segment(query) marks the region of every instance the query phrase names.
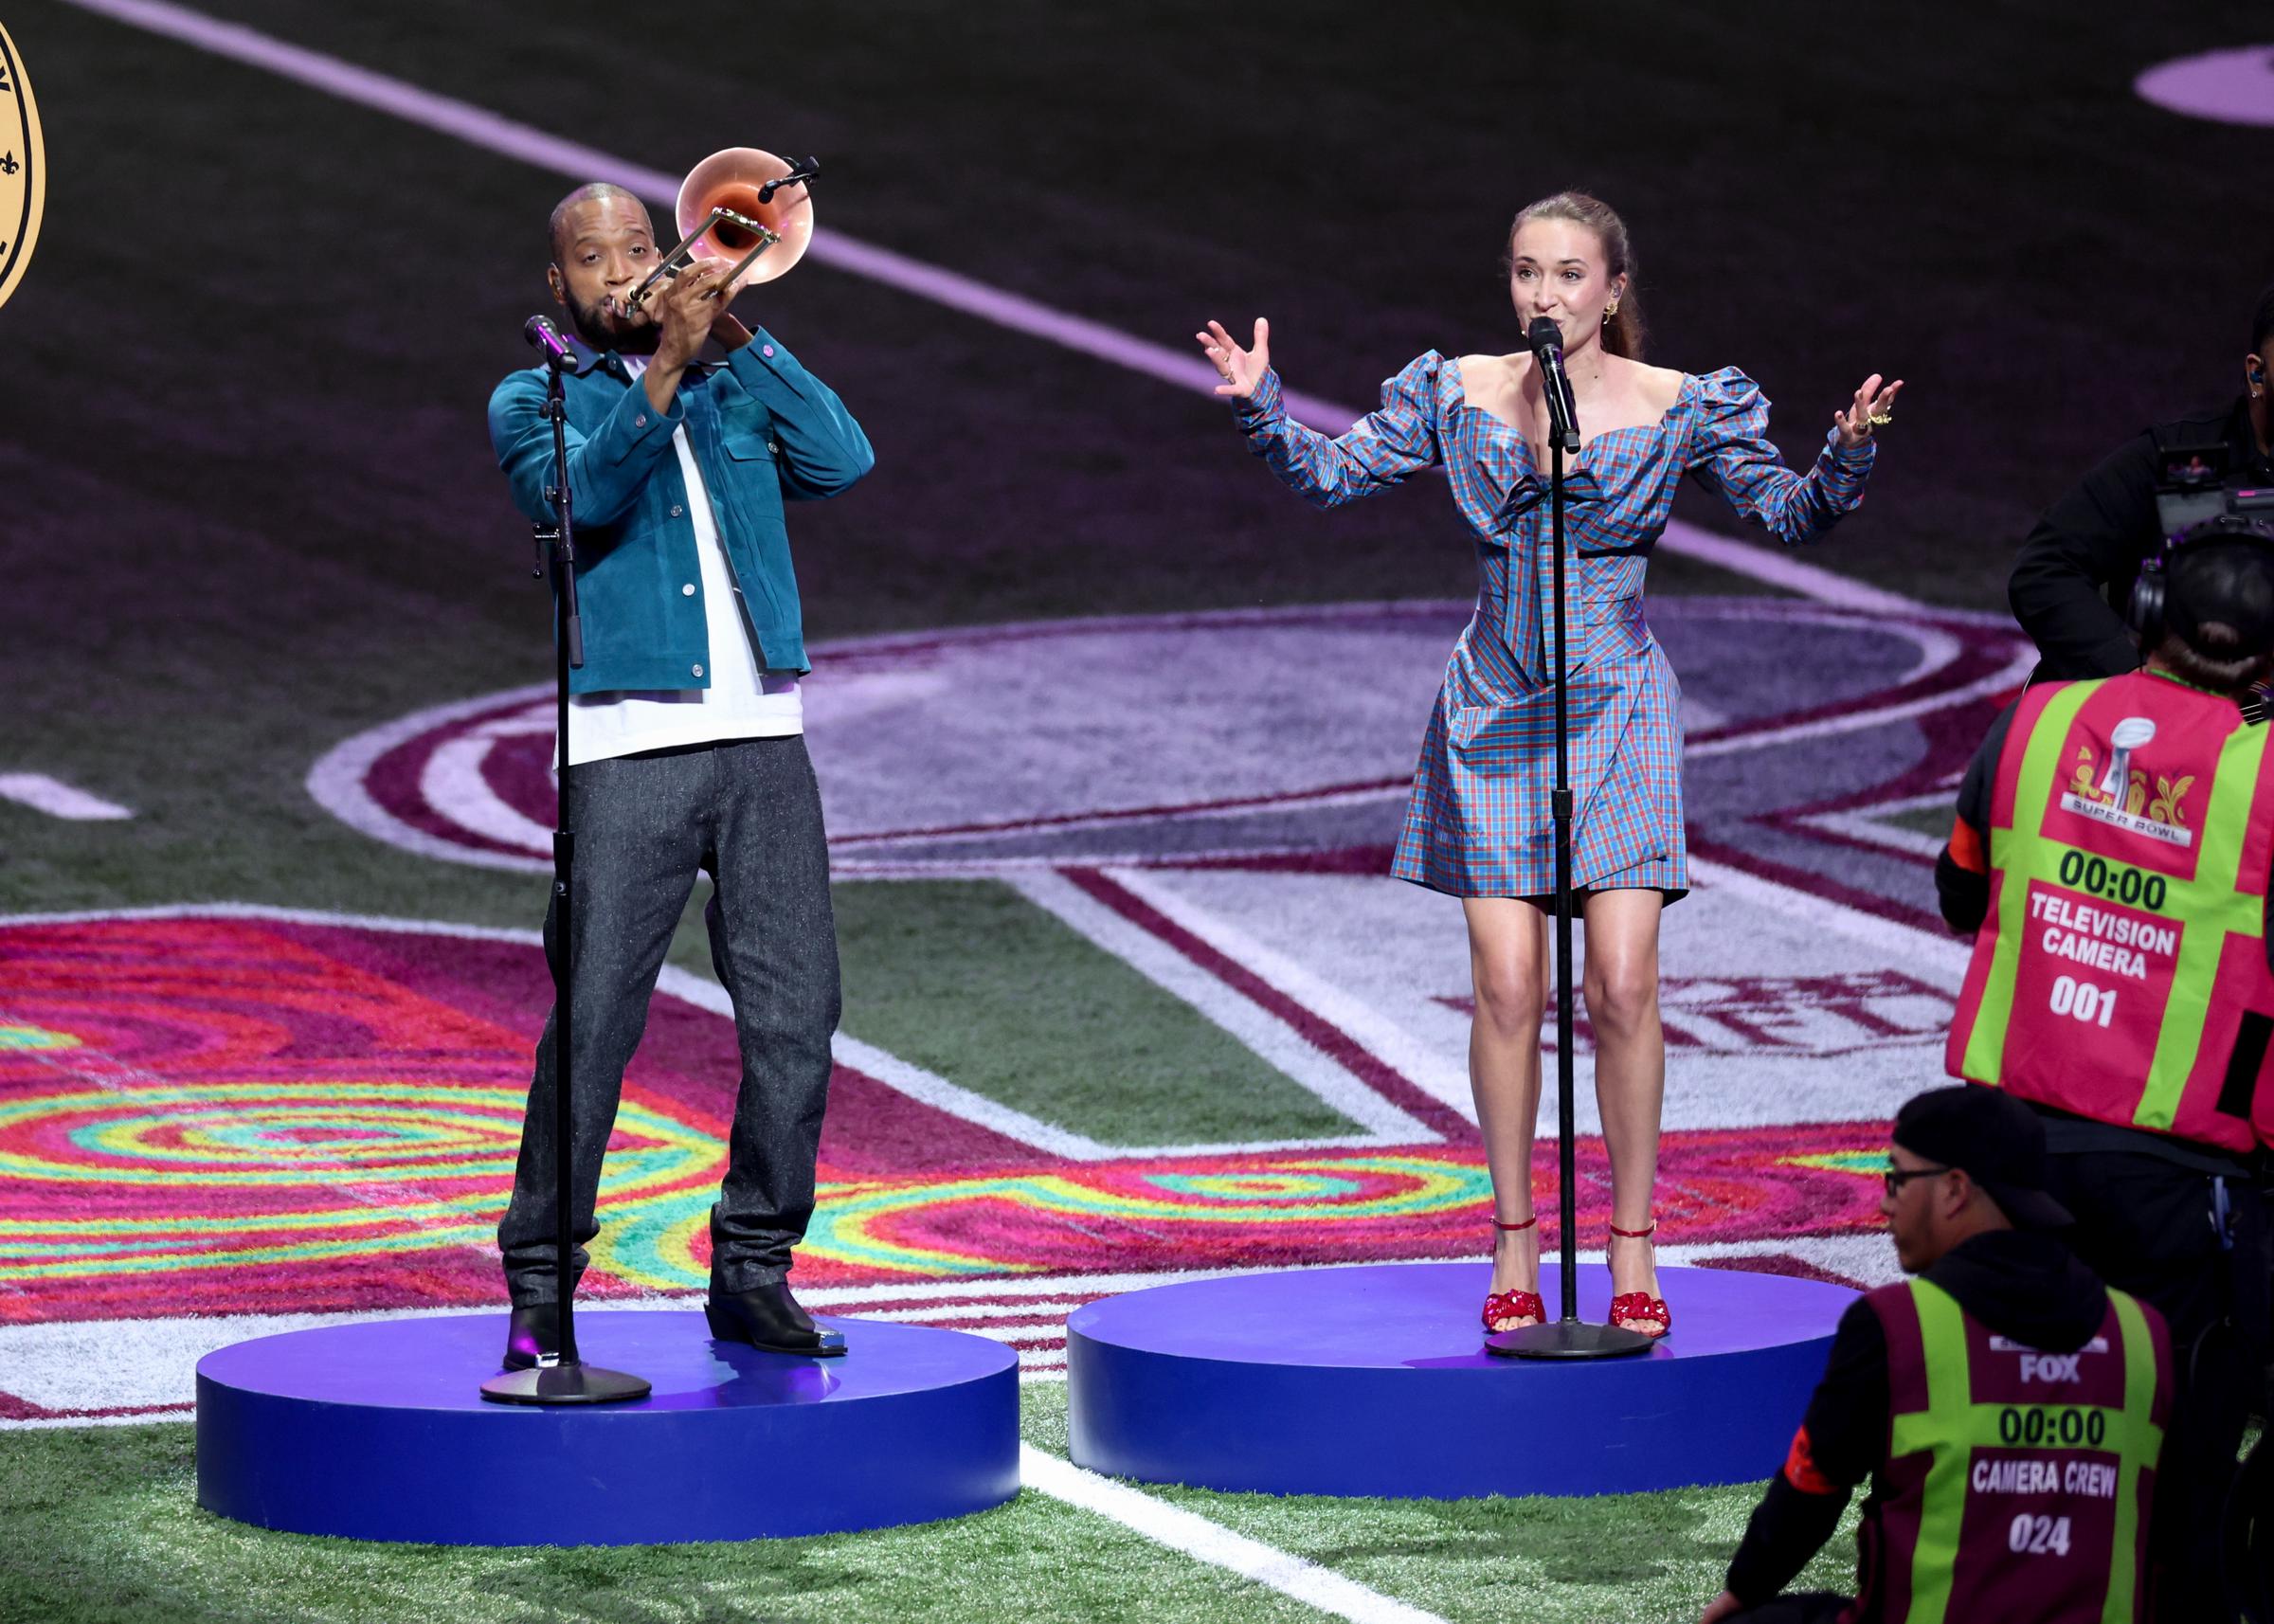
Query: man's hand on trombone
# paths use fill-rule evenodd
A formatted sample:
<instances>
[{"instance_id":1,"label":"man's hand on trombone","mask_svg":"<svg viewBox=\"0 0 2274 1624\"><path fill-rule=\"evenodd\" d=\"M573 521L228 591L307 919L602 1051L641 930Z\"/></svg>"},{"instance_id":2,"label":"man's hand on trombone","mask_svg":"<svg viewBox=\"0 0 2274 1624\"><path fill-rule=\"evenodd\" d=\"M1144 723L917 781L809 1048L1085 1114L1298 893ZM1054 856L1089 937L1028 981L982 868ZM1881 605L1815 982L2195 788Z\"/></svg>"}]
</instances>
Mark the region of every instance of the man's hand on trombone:
<instances>
[{"instance_id":1,"label":"man's hand on trombone","mask_svg":"<svg viewBox=\"0 0 2274 1624\"><path fill-rule=\"evenodd\" d=\"M641 304L659 328L659 340L643 382L650 403L659 411L667 410L681 375L717 326L722 342L731 345L747 339L747 331L727 313L721 293L731 266L713 259L693 262L674 279L657 287Z\"/></svg>"}]
</instances>

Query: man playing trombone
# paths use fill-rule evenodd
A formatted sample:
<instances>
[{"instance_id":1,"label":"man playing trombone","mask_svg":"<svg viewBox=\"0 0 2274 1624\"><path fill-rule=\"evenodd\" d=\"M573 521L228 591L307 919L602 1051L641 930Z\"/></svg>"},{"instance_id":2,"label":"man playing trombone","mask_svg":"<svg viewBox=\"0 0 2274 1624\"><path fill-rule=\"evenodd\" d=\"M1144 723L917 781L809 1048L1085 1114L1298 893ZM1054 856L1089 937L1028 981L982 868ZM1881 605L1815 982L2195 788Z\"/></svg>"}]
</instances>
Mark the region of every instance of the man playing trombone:
<instances>
[{"instance_id":1,"label":"man playing trombone","mask_svg":"<svg viewBox=\"0 0 2274 1624\"><path fill-rule=\"evenodd\" d=\"M563 821L579 841L571 964L560 964L552 911L545 931L555 975L571 979L574 1270L585 1269L605 1143L659 969L699 869L714 881L705 914L714 968L733 1006L743 1065L724 1182L712 1214L710 1324L715 1336L787 1352L841 1353L842 1340L817 1327L785 1285L791 1253L809 1218L840 988L821 805L803 738L799 679L808 670L784 503L838 495L873 466L870 442L839 399L764 330L754 333L727 312L734 283L724 261L703 258L663 277L647 209L631 191L601 182L572 190L550 215L549 285L581 340L565 388L569 488L578 545L585 663L572 672ZM554 1081L557 1008L538 1044L514 1192L498 1234L513 1311L505 1365L524 1369L556 1351ZM489 433L517 506L533 520L547 519L555 462L542 367L508 375L489 402ZM696 359L708 340L727 352L723 365Z\"/></svg>"}]
</instances>

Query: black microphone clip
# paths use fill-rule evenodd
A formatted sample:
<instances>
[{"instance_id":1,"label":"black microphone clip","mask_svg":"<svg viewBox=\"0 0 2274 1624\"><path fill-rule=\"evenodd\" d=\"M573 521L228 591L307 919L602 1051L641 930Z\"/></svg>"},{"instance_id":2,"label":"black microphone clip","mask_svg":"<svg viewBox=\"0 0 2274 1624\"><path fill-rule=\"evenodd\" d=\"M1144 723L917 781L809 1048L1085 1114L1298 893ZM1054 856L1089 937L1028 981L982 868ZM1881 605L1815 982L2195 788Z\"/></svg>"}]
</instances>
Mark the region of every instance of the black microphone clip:
<instances>
[{"instance_id":1,"label":"black microphone clip","mask_svg":"<svg viewBox=\"0 0 2274 1624\"><path fill-rule=\"evenodd\" d=\"M788 173L767 182L759 189L758 201L761 206L769 205L776 190L789 186L808 183L818 176L820 166L818 157L809 156L802 160L790 160L791 168Z\"/></svg>"}]
</instances>

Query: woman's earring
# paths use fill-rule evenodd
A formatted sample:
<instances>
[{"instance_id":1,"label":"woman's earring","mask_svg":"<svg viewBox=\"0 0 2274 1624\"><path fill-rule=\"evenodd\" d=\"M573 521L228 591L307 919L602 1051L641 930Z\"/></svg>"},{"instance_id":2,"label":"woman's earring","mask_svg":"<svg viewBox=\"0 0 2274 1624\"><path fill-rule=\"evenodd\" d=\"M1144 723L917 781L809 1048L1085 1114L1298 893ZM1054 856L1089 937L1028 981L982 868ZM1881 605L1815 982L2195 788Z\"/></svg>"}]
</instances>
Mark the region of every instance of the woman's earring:
<instances>
[{"instance_id":1,"label":"woman's earring","mask_svg":"<svg viewBox=\"0 0 2274 1624\"><path fill-rule=\"evenodd\" d=\"M1605 323L1616 316L1618 308L1618 302L1615 299L1607 304L1603 318Z\"/></svg>"}]
</instances>

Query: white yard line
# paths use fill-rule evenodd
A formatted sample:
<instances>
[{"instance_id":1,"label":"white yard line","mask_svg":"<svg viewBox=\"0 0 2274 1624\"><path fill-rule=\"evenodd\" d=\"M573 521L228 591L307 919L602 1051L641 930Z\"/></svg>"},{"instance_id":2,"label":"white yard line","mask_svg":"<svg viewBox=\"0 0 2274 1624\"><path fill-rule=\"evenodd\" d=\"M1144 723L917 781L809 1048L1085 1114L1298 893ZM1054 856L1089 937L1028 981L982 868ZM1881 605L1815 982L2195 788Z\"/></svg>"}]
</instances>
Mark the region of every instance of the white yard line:
<instances>
[{"instance_id":1,"label":"white yard line","mask_svg":"<svg viewBox=\"0 0 2274 1624\"><path fill-rule=\"evenodd\" d=\"M1887 953L1892 963L1922 965L1944 975L1953 988L1963 980L1971 956L1971 944L1958 938L1936 934L1693 855L1687 859L1691 876L1702 885L1726 889L1765 909L1815 924Z\"/></svg>"},{"instance_id":2,"label":"white yard line","mask_svg":"<svg viewBox=\"0 0 2274 1624\"><path fill-rule=\"evenodd\" d=\"M111 821L132 819L135 814L131 809L87 792L44 773L22 772L0 774L0 797L27 806L56 818L68 821Z\"/></svg>"},{"instance_id":3,"label":"white yard line","mask_svg":"<svg viewBox=\"0 0 2274 1624\"><path fill-rule=\"evenodd\" d=\"M264 71L573 181L611 181L666 208L676 199L678 178L365 67L162 0L63 0L67 5ZM1221 378L1195 352L1146 339L831 229L813 236L807 258L977 318L1189 390L1212 394ZM1933 612L1919 601L1868 586L1778 550L1716 534L1676 520L1667 526L1660 547L1798 595L1850 608L1884 613ZM1289 389L1287 410L1306 423L1338 433L1363 415L1362 410Z\"/></svg>"},{"instance_id":4,"label":"white yard line","mask_svg":"<svg viewBox=\"0 0 2274 1624\"><path fill-rule=\"evenodd\" d=\"M1186 930L1333 1026L1421 1090L1474 1123L1476 1112L1466 1065L1449 1060L1387 1016L1350 992L1327 981L1138 868L1108 869L1106 876Z\"/></svg>"},{"instance_id":5,"label":"white yard line","mask_svg":"<svg viewBox=\"0 0 2274 1624\"><path fill-rule=\"evenodd\" d=\"M1952 796L1946 788L1842 811L1803 815L1795 821L1868 843L1932 858L1938 857L1947 839L1881 821L1890 816L1930 808L1949 816Z\"/></svg>"},{"instance_id":6,"label":"white yard line","mask_svg":"<svg viewBox=\"0 0 2274 1624\"><path fill-rule=\"evenodd\" d=\"M2020 686L2034 668L2039 658L2033 646L2017 638L2015 653L2007 666L1958 690L1928 695L1904 702L1812 720L1764 731L1686 744L1682 747L1686 760L1752 750L1806 739L1847 733L1958 706L1975 699L1999 694Z\"/></svg>"},{"instance_id":7,"label":"white yard line","mask_svg":"<svg viewBox=\"0 0 2274 1624\"><path fill-rule=\"evenodd\" d=\"M1880 821L1874 815L1862 812L1839 812L1806 815L1794 820L1799 824L1843 837L1857 842L1931 859L1939 856L1946 842L1944 839ZM1939 806L1949 798L1938 795L1934 800Z\"/></svg>"},{"instance_id":8,"label":"white yard line","mask_svg":"<svg viewBox=\"0 0 2274 1624\"><path fill-rule=\"evenodd\" d=\"M1029 1445L1020 1446L1021 1478L1025 1487L1102 1516L1172 1550L1238 1575L1315 1608L1359 1624L1445 1624L1437 1615L1394 1599L1312 1561L1236 1533L1189 1510L1172 1505Z\"/></svg>"},{"instance_id":9,"label":"white yard line","mask_svg":"<svg viewBox=\"0 0 2274 1624\"><path fill-rule=\"evenodd\" d=\"M1003 875L1000 881L1219 1027L1257 1056L1373 1137L1353 1142L1406 1146L1440 1142L1442 1136L1383 1097L1281 1019L1139 925L1118 913L1056 871L1016 871Z\"/></svg>"}]
</instances>

